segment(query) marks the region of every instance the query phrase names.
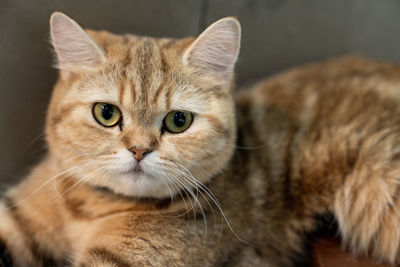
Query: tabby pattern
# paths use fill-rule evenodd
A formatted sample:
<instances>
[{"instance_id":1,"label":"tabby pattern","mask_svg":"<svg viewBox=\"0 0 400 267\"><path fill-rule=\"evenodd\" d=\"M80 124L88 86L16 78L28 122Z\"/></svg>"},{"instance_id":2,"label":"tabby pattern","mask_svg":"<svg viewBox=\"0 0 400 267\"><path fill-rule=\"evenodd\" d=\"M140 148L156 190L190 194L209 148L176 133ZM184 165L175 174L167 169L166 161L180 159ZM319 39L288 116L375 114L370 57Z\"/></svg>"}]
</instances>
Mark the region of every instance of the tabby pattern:
<instances>
[{"instance_id":1,"label":"tabby pattern","mask_svg":"<svg viewBox=\"0 0 400 267\"><path fill-rule=\"evenodd\" d=\"M240 26L235 18L226 18L214 23L196 39L161 39L83 30L71 19L57 11L51 17L51 34L61 75L54 90L47 117L46 130L48 154L26 179L7 193L0 204L0 261L3 266L288 266L307 264L310 236L320 225L316 218L331 214L336 221L344 244L355 253L365 253L376 259L392 263L400 263L399 205L400 165L400 66L353 57L346 57L293 69L236 92L233 88L233 69L239 52ZM165 129L166 114L182 110L193 114L191 125L184 132L174 133ZM106 127L94 118L93 107L98 103L106 103L118 109L121 115L115 125Z\"/></svg>"}]
</instances>

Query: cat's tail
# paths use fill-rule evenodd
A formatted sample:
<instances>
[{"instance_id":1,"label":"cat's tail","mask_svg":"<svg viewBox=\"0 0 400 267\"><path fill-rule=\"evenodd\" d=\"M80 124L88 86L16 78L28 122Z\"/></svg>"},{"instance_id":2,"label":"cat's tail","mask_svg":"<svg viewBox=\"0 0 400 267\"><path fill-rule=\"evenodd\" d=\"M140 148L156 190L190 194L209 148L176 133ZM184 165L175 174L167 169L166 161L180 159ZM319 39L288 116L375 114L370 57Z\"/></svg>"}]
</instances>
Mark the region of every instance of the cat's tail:
<instances>
[{"instance_id":1,"label":"cat's tail","mask_svg":"<svg viewBox=\"0 0 400 267\"><path fill-rule=\"evenodd\" d=\"M350 124L327 130L321 127L318 132L307 133L305 140L296 152L292 160L290 181L291 187L290 195L294 195L300 210L305 212L307 218L317 214L332 213L336 219L343 246L358 255L363 255L377 260L400 265L400 132L396 123L382 125L377 123L370 123L370 125Z\"/></svg>"},{"instance_id":2,"label":"cat's tail","mask_svg":"<svg viewBox=\"0 0 400 267\"><path fill-rule=\"evenodd\" d=\"M394 132L377 139L375 143L370 139L365 141L359 150L356 159L352 164L353 168L340 182L334 185L333 201L329 205L337 220L344 245L357 254L369 255L378 260L387 261L391 263L400 263L400 149L392 144L399 144L400 137Z\"/></svg>"},{"instance_id":3,"label":"cat's tail","mask_svg":"<svg viewBox=\"0 0 400 267\"><path fill-rule=\"evenodd\" d=\"M344 244L357 254L371 254L374 258L392 263L400 263L400 194L399 187L400 179L399 174L392 170L393 166L382 166L382 169L357 170L345 182L343 186L336 194L334 198L333 207L334 213L337 219Z\"/></svg>"}]
</instances>

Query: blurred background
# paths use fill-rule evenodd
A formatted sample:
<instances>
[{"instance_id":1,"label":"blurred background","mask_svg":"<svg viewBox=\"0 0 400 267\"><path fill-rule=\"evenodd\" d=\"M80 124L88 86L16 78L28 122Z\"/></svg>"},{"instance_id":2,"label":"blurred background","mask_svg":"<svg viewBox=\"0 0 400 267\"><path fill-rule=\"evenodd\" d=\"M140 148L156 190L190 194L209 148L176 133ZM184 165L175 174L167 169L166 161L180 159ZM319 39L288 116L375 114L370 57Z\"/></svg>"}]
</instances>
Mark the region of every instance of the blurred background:
<instances>
[{"instance_id":1,"label":"blurred background","mask_svg":"<svg viewBox=\"0 0 400 267\"><path fill-rule=\"evenodd\" d=\"M4 188L17 182L41 157L45 151L42 132L46 110L52 88L58 73L51 67L52 61L48 22L51 13L55 10L65 12L84 27L95 29L102 29L117 33L132 33L155 36L183 37L197 35L209 24L224 16L236 16L242 24L243 30L242 49L237 68L237 81L240 86L292 66L350 53L360 53L369 57L395 61L400 59L400 0L394 0L238 0L68 0L0 0L0 177L0 185Z\"/></svg>"},{"instance_id":2,"label":"blurred background","mask_svg":"<svg viewBox=\"0 0 400 267\"><path fill-rule=\"evenodd\" d=\"M46 152L43 133L45 115L52 88L58 74L52 67L52 56L48 33L49 29L48 22L50 15L53 11L61 11L72 17L81 25L88 28L106 30L117 33L131 33L161 37L181 37L198 35L209 24L224 16L237 16L242 25L242 48L237 67L237 84L242 86L292 66L351 53L358 53L373 58L400 61L400 0L211 0L32 0L0 0L0 192L19 181ZM350 266L354 260L347 255L338 255L338 245L331 249L329 243L317 255L325 255L327 250L333 259L331 266ZM356 266L367 266L365 261ZM324 263L315 265L328 266ZM325 256L316 259L329 258Z\"/></svg>"}]
</instances>

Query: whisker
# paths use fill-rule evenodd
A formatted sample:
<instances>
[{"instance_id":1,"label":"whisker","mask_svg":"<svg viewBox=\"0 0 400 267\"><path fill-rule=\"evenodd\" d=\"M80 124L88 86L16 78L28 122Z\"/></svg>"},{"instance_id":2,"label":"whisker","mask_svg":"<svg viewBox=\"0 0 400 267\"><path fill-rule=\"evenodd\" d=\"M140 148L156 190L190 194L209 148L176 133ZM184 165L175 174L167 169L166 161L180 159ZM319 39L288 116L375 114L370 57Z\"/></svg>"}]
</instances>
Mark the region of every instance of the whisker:
<instances>
[{"instance_id":1,"label":"whisker","mask_svg":"<svg viewBox=\"0 0 400 267\"><path fill-rule=\"evenodd\" d=\"M191 208L188 211L188 212L193 211L193 214L195 223L197 222L197 218L196 214L195 207L197 204L196 200L194 197L192 202L192 198L189 195L193 196L192 195L192 193L189 187L185 184L180 181L179 181L177 177L173 175L173 176L168 177L170 178L181 188L188 198L191 204Z\"/></svg>"},{"instance_id":2,"label":"whisker","mask_svg":"<svg viewBox=\"0 0 400 267\"><path fill-rule=\"evenodd\" d=\"M45 132L43 131L42 131L34 137L26 147L25 152L28 152L35 143L39 140L45 136Z\"/></svg>"},{"instance_id":3,"label":"whisker","mask_svg":"<svg viewBox=\"0 0 400 267\"><path fill-rule=\"evenodd\" d=\"M223 211L221 206L215 195L213 194L209 188L200 181L194 177L188 169L184 166L173 160L166 158L166 159L175 164L179 167L186 171L189 176L186 177L190 178L193 182L197 182L203 190L211 199L214 203L220 212L223 217L224 221L226 222L228 227L230 230L238 240L246 244L254 247L254 245L250 243L239 237L233 229L228 219Z\"/></svg>"},{"instance_id":4,"label":"whisker","mask_svg":"<svg viewBox=\"0 0 400 267\"><path fill-rule=\"evenodd\" d=\"M168 189L170 194L171 201L173 204L174 198L172 192L169 185L167 181L167 179L165 179L165 176L160 176L162 182L166 185Z\"/></svg>"},{"instance_id":5,"label":"whisker","mask_svg":"<svg viewBox=\"0 0 400 267\"><path fill-rule=\"evenodd\" d=\"M79 170L84 169L84 167L90 167L97 164L98 161L92 160L90 161L86 161L83 165L77 165L83 167L81 168L71 170L70 168L70 172L71 172ZM54 186L54 190L55 190L58 196L60 196L60 193L57 188L57 184L56 180L57 176L56 176L52 178ZM67 177L61 177L64 179ZM73 173L70 174L73 175ZM75 158L77 157L72 157ZM71 157L70 160L72 159ZM84 165L86 166L83 166Z\"/></svg>"},{"instance_id":6,"label":"whisker","mask_svg":"<svg viewBox=\"0 0 400 267\"><path fill-rule=\"evenodd\" d=\"M78 181L71 186L65 191L60 195L57 197L56 201L57 201L65 195L71 190L75 187L83 182L88 180L91 176L104 169L106 169L106 167L102 167L100 168L95 170L90 173L84 177L79 179L78 180Z\"/></svg>"},{"instance_id":7,"label":"whisker","mask_svg":"<svg viewBox=\"0 0 400 267\"><path fill-rule=\"evenodd\" d=\"M184 202L184 203L186 210L187 211L182 214L177 215L177 217L183 216L187 214L191 211L193 210L194 214L194 218L195 216L195 210L194 212L195 202L194 204L186 191L179 187L179 185L172 183L174 182L176 183L175 179L177 179L177 178L165 175L164 171L163 174L164 177L173 179L173 181L171 181L171 186L173 186L179 194ZM181 192L182 190L188 198L190 202L191 206L189 210L185 199Z\"/></svg>"},{"instance_id":8,"label":"whisker","mask_svg":"<svg viewBox=\"0 0 400 267\"><path fill-rule=\"evenodd\" d=\"M92 164L95 165L97 164L101 166L102 160L110 160L114 159L114 157L110 157L107 155L98 155L95 160L87 160L86 163L94 163ZM83 153L76 156L70 158L64 161L63 163L65 163L74 159L78 158L82 156L92 156L98 154L96 153ZM58 196L60 196L60 193L57 188L56 179L53 179L54 187L55 190ZM87 166L84 167L91 167L91 164ZM76 171L75 169L74 171Z\"/></svg>"},{"instance_id":9,"label":"whisker","mask_svg":"<svg viewBox=\"0 0 400 267\"><path fill-rule=\"evenodd\" d=\"M220 205L217 199L213 199L213 197L211 197L207 191L208 191L212 194L209 190L205 185L200 183L197 179L195 180L194 180L186 173L182 173L185 177L187 179L193 184L200 185L199 190L201 190L207 194L207 195L213 202L217 207L220 206ZM203 197L207 202L210 207L214 217L215 222L216 224L216 216L212 207L206 196L204 196L204 194L199 191ZM223 224L224 220L223 216L221 216L221 224ZM220 229L220 238L222 235L222 226ZM221 214L224 215L222 211L221 210ZM220 210L222 209L220 208L219 208Z\"/></svg>"},{"instance_id":10,"label":"whisker","mask_svg":"<svg viewBox=\"0 0 400 267\"><path fill-rule=\"evenodd\" d=\"M204 190L200 184L198 182L191 180L187 173L180 171L182 170L177 169L178 172L183 175L185 179L187 179L189 178L188 182L196 188L197 192L197 194L200 193L203 198L207 203L210 208L211 211L213 215L215 222L216 220L216 215L214 211L214 209L210 203L207 198L200 190Z\"/></svg>"},{"instance_id":11,"label":"whisker","mask_svg":"<svg viewBox=\"0 0 400 267\"><path fill-rule=\"evenodd\" d=\"M80 168L86 167L88 164L93 162L87 162L85 163L71 168L61 172L56 175L52 177L47 180L21 200L17 202L12 205L7 207L9 209L16 207L28 199L33 195L35 194L45 186L51 182L58 177L65 174Z\"/></svg>"},{"instance_id":12,"label":"whisker","mask_svg":"<svg viewBox=\"0 0 400 267\"><path fill-rule=\"evenodd\" d=\"M180 188L176 183L175 185L174 181L171 181L171 185L179 194L184 203L185 207L185 212L181 214L176 215L176 217L181 217L187 214L191 211L193 210L194 216L195 218L195 210L194 212L195 203L193 203L188 194L185 190L183 190L186 195L190 201L191 206L190 209L189 209L186 201L184 196L182 194L182 188ZM167 181L169 177L170 179L171 177L164 174L162 174L166 179Z\"/></svg>"},{"instance_id":13,"label":"whisker","mask_svg":"<svg viewBox=\"0 0 400 267\"><path fill-rule=\"evenodd\" d=\"M72 161L72 160L83 156L87 156L96 155L96 153L83 153L76 155L63 161L65 163Z\"/></svg>"},{"instance_id":14,"label":"whisker","mask_svg":"<svg viewBox=\"0 0 400 267\"><path fill-rule=\"evenodd\" d=\"M207 221L204 209L201 204L201 203L194 193L192 189L188 185L183 182L185 181L180 180L179 177L174 176L176 182L177 182L185 188L193 198L195 202L198 206L200 209L205 225L205 233L207 233Z\"/></svg>"}]
</instances>

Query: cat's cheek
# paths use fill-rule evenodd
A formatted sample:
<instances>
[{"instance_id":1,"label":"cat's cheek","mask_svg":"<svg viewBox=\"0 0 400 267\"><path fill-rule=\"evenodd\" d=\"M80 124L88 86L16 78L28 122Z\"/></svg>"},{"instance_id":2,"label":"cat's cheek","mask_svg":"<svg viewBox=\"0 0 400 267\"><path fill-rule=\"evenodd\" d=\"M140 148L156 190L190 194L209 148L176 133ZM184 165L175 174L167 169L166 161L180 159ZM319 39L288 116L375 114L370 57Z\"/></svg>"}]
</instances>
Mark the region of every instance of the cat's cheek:
<instances>
[{"instance_id":1,"label":"cat's cheek","mask_svg":"<svg viewBox=\"0 0 400 267\"><path fill-rule=\"evenodd\" d=\"M112 162L109 165L110 170L114 172L119 172L119 173L128 171L134 167L135 163L134 157L133 156L131 152L130 152L126 149L121 149L121 150L117 152L113 158Z\"/></svg>"},{"instance_id":2,"label":"cat's cheek","mask_svg":"<svg viewBox=\"0 0 400 267\"><path fill-rule=\"evenodd\" d=\"M161 161L159 155L157 151L151 153L149 153L140 163L143 168L143 170L147 173L152 174L150 175L155 176L160 173L161 163Z\"/></svg>"}]
</instances>

